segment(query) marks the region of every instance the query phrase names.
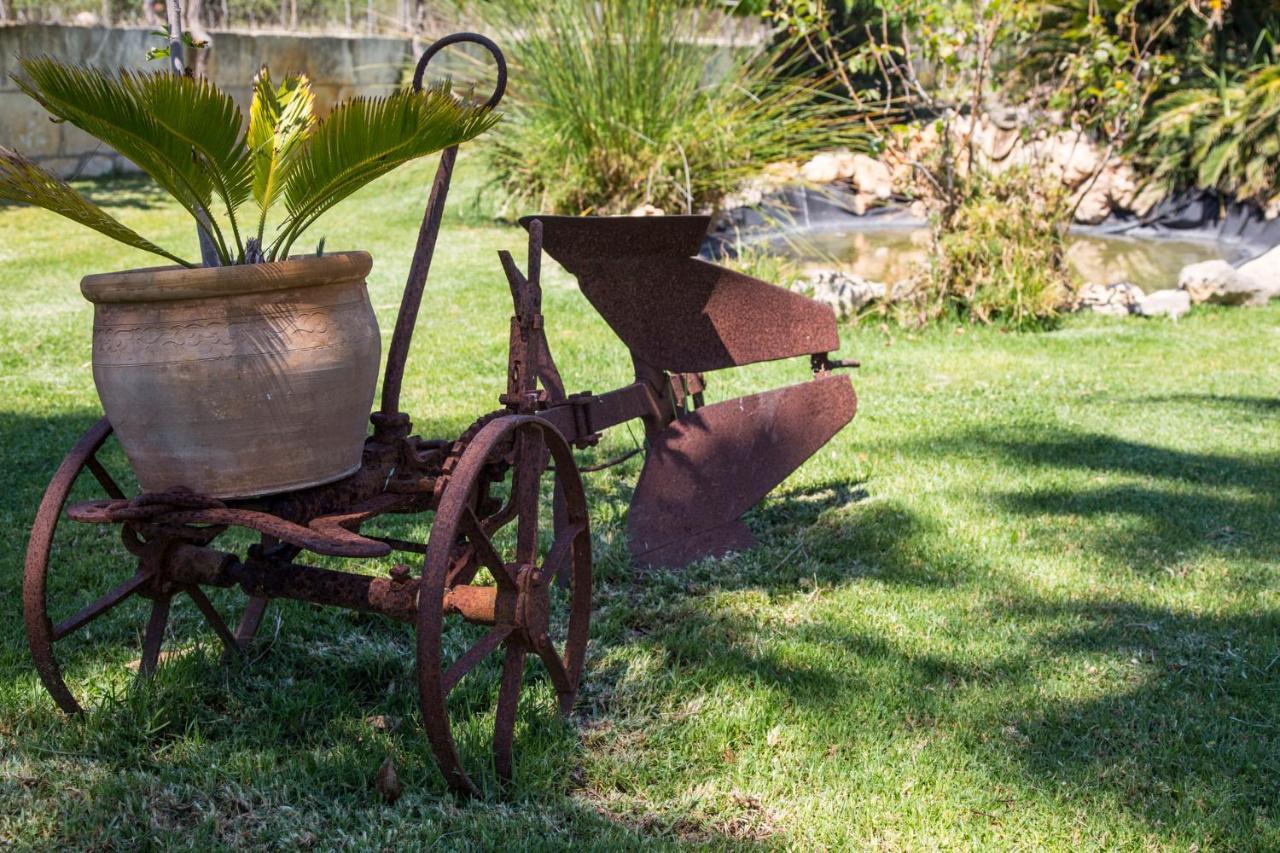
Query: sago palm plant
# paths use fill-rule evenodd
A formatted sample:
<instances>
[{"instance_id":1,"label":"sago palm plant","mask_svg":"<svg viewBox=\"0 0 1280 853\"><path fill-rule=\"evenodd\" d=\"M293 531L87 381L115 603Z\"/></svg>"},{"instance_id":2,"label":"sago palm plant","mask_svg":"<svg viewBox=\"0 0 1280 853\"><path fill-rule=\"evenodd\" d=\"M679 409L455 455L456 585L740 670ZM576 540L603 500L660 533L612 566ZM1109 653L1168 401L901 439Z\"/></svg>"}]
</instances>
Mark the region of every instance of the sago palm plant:
<instances>
[{"instance_id":1,"label":"sago palm plant","mask_svg":"<svg viewBox=\"0 0 1280 853\"><path fill-rule=\"evenodd\" d=\"M276 86L265 66L255 80L247 127L234 99L206 80L160 72L122 72L115 74L40 57L21 61L24 74L15 82L58 120L72 123L116 150L145 171L193 217L215 248L220 265L285 259L298 237L325 211L368 183L407 162L470 139L492 126L500 117L486 107L471 105L454 96L447 81L419 92L402 91L378 98L356 98L338 104L326 118L317 118L307 77L292 75ZM44 207L117 240L190 267L192 263L145 239L20 153L0 146L0 199ZM268 233L268 214L282 201L285 214Z\"/></svg>"}]
</instances>

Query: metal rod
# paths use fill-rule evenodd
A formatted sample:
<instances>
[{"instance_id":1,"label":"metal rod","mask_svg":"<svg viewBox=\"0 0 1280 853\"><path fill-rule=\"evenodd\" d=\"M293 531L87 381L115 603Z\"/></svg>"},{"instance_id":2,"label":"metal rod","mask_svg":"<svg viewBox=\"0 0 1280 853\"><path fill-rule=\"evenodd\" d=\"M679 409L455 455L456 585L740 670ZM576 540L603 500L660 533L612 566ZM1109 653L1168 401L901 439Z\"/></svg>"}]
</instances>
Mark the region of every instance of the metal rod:
<instances>
[{"instance_id":1,"label":"metal rod","mask_svg":"<svg viewBox=\"0 0 1280 853\"><path fill-rule=\"evenodd\" d=\"M441 154L407 280L389 350L386 370L384 378L380 411L385 417L398 414L403 374L438 235L458 150L456 146L450 146Z\"/></svg>"}]
</instances>

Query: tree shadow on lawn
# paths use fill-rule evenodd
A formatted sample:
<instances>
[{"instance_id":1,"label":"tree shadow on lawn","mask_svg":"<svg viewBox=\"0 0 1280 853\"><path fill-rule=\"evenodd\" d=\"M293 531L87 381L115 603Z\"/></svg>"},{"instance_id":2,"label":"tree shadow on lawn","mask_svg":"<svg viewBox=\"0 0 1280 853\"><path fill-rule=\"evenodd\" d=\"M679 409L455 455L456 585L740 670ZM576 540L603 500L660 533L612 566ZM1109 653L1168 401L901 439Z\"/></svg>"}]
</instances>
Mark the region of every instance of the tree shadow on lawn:
<instances>
[{"instance_id":1,"label":"tree shadow on lawn","mask_svg":"<svg viewBox=\"0 0 1280 853\"><path fill-rule=\"evenodd\" d=\"M1004 428L974 431L929 442L930 450L963 455L994 455L1013 464L1030 465L1037 469L1093 474L1087 484L1043 487L991 493L990 498L1006 510L1056 523L1054 519L1081 518L1090 521L1088 529L1071 528L1083 545L1142 573L1175 572L1188 557L1211 552L1237 558L1268 559L1280 553L1280 453L1203 453L1165 448L1103 434L1052 428L1013 437ZM1266 579L1231 577L1232 583L1257 583Z\"/></svg>"},{"instance_id":2,"label":"tree shadow on lawn","mask_svg":"<svg viewBox=\"0 0 1280 853\"><path fill-rule=\"evenodd\" d=\"M631 646L652 648L665 661L664 674L646 688L674 703L726 680L768 686L762 699L805 721L809 738L824 739L823 725L855 695L903 730L949 726L998 780L1045 789L1095 808L1112 807L1117 800L1156 832L1199 835L1246 846L1255 840L1256 824L1275 820L1280 732L1274 701L1280 677L1280 619L1275 612L1198 617L1163 607L1107 599L1050 601L954 542L943 524L894 501L867 497L868 484L838 480L770 498L747 517L763 547L732 559L704 561L683 572L613 575L601 584L601 594L629 600L623 618L599 620L592 643L595 661ZM171 661L154 689L138 692L143 705L112 712L87 735L43 709L18 712L37 739L71 751L86 736L108 770L122 773L195 724L211 753L297 751L311 755L304 782L321 795L368 794L368 776L389 750L405 758L405 782L437 796L444 792L420 732L412 689L385 692L388 681L403 681L412 664L411 632L378 619L285 604L286 636L254 665L222 671L211 653ZM1019 513L1131 514L1141 522L1140 535L1087 542L1134 569L1152 566L1150 539L1175 538L1166 560L1191 547L1259 557L1275 551L1277 532L1261 521L1275 518L1276 459L1177 452L1099 435L1069 433L1020 439L993 430L930 443L930 453L1000 452L1007 458L1041 466L1153 476L1178 486L1233 487L1207 505L1179 491L1143 487L1141 496L1118 494L1114 487L994 494L992 500ZM988 606L990 622L1011 622L1027 638L1026 647L982 659L920 652L827 618L788 623L756 614L705 606L706 595L741 589L797 598L808 588L860 583L901 586L927 593L957 586L1000 593ZM566 792L578 761L570 734L556 735L553 716L524 711L516 742L517 761L549 762L555 773L522 773L511 796L522 802L545 800L557 811L632 840L686 833L706 839L726 838L714 826L681 826L677 808L633 829L625 818L603 816ZM28 519L57 458L94 419L92 415L45 418L0 415L0 459L15 476L0 503L7 518ZM1125 689L1091 697L1058 699L1019 692L1098 657L1114 666L1134 666ZM578 713L609 720L633 716L616 667L596 662L590 669ZM588 482L589 499L624 524L630 479ZM777 635L804 647L833 649L838 655L800 657L758 642ZM405 724L397 734L370 733L361 718L370 713L403 716ZM491 688L462 696L462 712L492 710ZM161 709L167 719L158 740L145 730L146 711ZM1215 539L1198 535L1221 527L1214 513L1248 535ZM625 560L625 539L616 537L600 557ZM0 590L7 612L18 612L17 587ZM841 656L866 663L856 672L838 662ZM483 670L478 680L496 684L496 671ZM20 643L12 621L3 636Z\"/></svg>"},{"instance_id":3,"label":"tree shadow on lawn","mask_svg":"<svg viewBox=\"0 0 1280 853\"><path fill-rule=\"evenodd\" d=\"M1132 402L1136 405L1143 405L1167 403L1181 404L1194 406L1229 407L1244 410L1252 414L1280 414L1280 396L1221 395L1205 393L1181 393L1133 398Z\"/></svg>"},{"instance_id":4,"label":"tree shadow on lawn","mask_svg":"<svg viewBox=\"0 0 1280 853\"><path fill-rule=\"evenodd\" d=\"M66 673L93 679L92 698L98 702L87 720L68 720L56 711L32 671L20 619L4 620L0 679L0 729L25 733L13 745L14 755L42 776L58 777L60 763L70 755L85 766L87 778L76 788L109 810L118 807L122 780L129 774L165 779L195 795L211 783L224 762L272 766L274 772L242 786L253 798L268 804L291 785L305 787L308 798L355 798L375 813L383 808L369 783L385 756L394 754L405 786L415 794L453 803L432 758L421 725L417 696L412 628L371 616L291 602L273 602L250 659L223 664L216 642L188 600L176 598L165 649L178 654L164 661L152 683L129 689L128 661L135 656L148 602L131 600L96 622L92 633L57 651ZM579 759L577 736L556 715L549 681L539 664L528 665L516 733L516 785L500 795L488 762L500 661L491 658L471 673L450 698L451 718L464 760L489 795L459 811L452 830L465 833L477 814L496 807L519 824L522 811L551 812L581 835L635 846L654 835L721 843L740 840L729 830L672 813L635 822L597 810L589 800L572 796ZM5 533L6 563L20 568L28 529L41 494L62 456L99 415L87 412L42 417L0 412L0 463L9 474L8 488L0 498L0 510L9 524ZM127 576L133 566L111 527L84 527L62 522L55 562L74 589L97 580L109 563ZM20 613L21 571L11 571L0 588L0 609L14 615ZM209 593L228 620L237 615L244 597L234 590ZM172 822L199 818L190 804L170 802ZM448 629L458 642L481 629L450 622ZM112 441L107 445L113 472L118 475L124 459ZM374 716L399 721L394 731L380 731L368 722ZM387 532L405 534L409 520L393 519ZM74 693L85 685L72 679Z\"/></svg>"}]
</instances>

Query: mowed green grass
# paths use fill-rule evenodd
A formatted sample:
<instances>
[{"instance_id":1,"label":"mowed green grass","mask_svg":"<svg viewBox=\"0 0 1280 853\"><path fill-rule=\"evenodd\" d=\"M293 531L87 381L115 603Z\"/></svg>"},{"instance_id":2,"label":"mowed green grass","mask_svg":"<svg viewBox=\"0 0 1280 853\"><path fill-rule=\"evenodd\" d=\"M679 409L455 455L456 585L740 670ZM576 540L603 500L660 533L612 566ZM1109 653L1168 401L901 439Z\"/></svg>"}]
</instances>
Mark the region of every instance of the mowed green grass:
<instances>
[{"instance_id":1,"label":"mowed green grass","mask_svg":"<svg viewBox=\"0 0 1280 853\"><path fill-rule=\"evenodd\" d=\"M224 665L189 602L178 602L167 646L180 652L149 686L129 687L145 612L139 601L120 608L68 652L67 665L96 703L84 719L64 719L36 680L21 627L20 578L26 531L46 481L73 440L100 415L89 368L91 311L76 290L81 275L152 263L40 212L0 207L0 770L0 842L22 847L287 847L606 848L675 845L919 849L1280 849L1280 309L1198 310L1178 324L1074 317L1055 333L1013 336L986 329L847 329L843 355L862 359L856 420L747 518L762 547L678 573L636 574L625 557L625 508L640 460L588 477L596 558L595 615L583 690L569 723L557 719L546 678L531 664L516 734L517 784L503 796L484 764L499 667L478 671L451 705L457 731L487 797L466 803L447 794L419 729L411 629L372 617L277 602L249 659ZM495 250L523 250L522 231L488 223L472 203L481 180L467 161L440 244L407 377L404 404L424 436L452 436L495 404L503 383L509 302ZM370 288L384 331L390 328L431 171L425 165L379 183L321 223L328 249L365 248L376 257ZM600 391L628 380L626 354L562 272L551 266L545 302L549 336L570 387ZM68 530L56 556L60 588L91 596L131 570L117 539L99 529ZM115 181L88 188L122 218L169 246L191 247L190 224L142 184ZM805 379L799 360L710 377L713 399ZM370 783L390 754L407 792L386 806ZM635 436L621 428L583 460L599 460L630 447ZM215 602L234 616L241 599L221 592Z\"/></svg>"}]
</instances>

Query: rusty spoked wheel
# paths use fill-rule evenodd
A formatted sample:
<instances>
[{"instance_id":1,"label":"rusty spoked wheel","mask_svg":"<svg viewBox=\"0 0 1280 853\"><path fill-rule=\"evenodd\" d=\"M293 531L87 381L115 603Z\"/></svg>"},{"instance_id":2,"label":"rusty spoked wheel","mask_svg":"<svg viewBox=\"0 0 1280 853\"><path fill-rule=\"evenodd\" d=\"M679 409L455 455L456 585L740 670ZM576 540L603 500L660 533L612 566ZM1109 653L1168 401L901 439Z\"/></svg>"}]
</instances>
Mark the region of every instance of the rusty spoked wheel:
<instances>
[{"instance_id":1,"label":"rusty spoked wheel","mask_svg":"<svg viewBox=\"0 0 1280 853\"><path fill-rule=\"evenodd\" d=\"M87 599L97 591L70 579L51 585L50 580L56 538L65 505L78 481L89 479L97 483L97 494L84 497L123 499L126 495L99 456L113 429L103 417L76 443L57 469L41 500L29 537L23 580L23 611L29 646L39 677L59 707L71 715L84 709L67 683L54 646L84 631L88 626L134 596L151 599L150 615L146 622L138 674L144 677L152 673L158 663L172 598L178 591L188 594L229 649L239 645L199 587L172 587L163 582L161 543L146 543L125 530L127 548L143 555L124 554L122 560L136 566L134 573L85 603L63 599ZM105 564L93 574L103 578L102 587L108 587L110 566ZM252 606L245 619L253 619Z\"/></svg>"},{"instance_id":2,"label":"rusty spoked wheel","mask_svg":"<svg viewBox=\"0 0 1280 853\"><path fill-rule=\"evenodd\" d=\"M418 604L417 637L418 680L423 721L436 761L452 789L470 795L479 791L463 767L452 733L446 701L452 689L492 653L503 655L496 706L493 757L495 774L502 783L511 779L514 730L526 659L531 654L543 664L556 693L560 712L567 714L573 706L585 657L591 608L591 562L589 524L583 486L569 446L553 426L534 416L508 415L488 423L468 444L441 495L427 551ZM447 613L490 628L479 640L450 661L445 649L444 617ZM506 462L511 475L509 497L504 508L485 518L486 499L495 461ZM550 513L539 513L541 485L551 475L562 503L553 525ZM540 555L539 530L553 531L550 544ZM553 598L563 593L567 598L563 612L553 614ZM494 579L490 584L476 581L482 567ZM554 463L554 473L547 468L548 459Z\"/></svg>"}]
</instances>

